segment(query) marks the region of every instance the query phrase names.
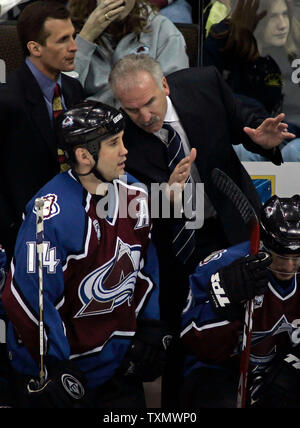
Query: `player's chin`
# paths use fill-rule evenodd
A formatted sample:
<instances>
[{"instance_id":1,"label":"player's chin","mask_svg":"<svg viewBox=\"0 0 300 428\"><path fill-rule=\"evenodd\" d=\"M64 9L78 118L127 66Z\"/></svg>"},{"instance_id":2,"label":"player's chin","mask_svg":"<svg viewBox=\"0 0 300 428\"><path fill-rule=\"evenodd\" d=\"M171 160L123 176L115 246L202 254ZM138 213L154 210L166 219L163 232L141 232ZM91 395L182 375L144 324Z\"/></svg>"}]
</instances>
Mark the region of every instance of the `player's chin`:
<instances>
[{"instance_id":1,"label":"player's chin","mask_svg":"<svg viewBox=\"0 0 300 428\"><path fill-rule=\"evenodd\" d=\"M289 272L291 273L285 273L279 274L281 273L276 273L275 276L276 276L278 280L285 281L291 280L293 278L294 274L294 273Z\"/></svg>"},{"instance_id":2,"label":"player's chin","mask_svg":"<svg viewBox=\"0 0 300 428\"><path fill-rule=\"evenodd\" d=\"M118 175L120 176L125 174L125 164L124 167L119 167L118 170Z\"/></svg>"}]
</instances>

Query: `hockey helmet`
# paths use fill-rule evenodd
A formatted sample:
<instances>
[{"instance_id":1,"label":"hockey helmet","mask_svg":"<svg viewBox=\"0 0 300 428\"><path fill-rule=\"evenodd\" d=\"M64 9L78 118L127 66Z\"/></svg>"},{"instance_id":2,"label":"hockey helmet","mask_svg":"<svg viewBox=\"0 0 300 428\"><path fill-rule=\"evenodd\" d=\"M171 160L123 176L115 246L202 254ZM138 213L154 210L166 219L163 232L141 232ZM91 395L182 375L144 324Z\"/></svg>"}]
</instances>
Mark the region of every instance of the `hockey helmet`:
<instances>
[{"instance_id":1,"label":"hockey helmet","mask_svg":"<svg viewBox=\"0 0 300 428\"><path fill-rule=\"evenodd\" d=\"M283 254L300 255L300 195L295 195L289 198L281 198L275 195L274 194L263 206L261 216L261 238L263 243L266 248L278 254Z\"/></svg>"},{"instance_id":2,"label":"hockey helmet","mask_svg":"<svg viewBox=\"0 0 300 428\"><path fill-rule=\"evenodd\" d=\"M90 100L76 105L62 113L58 118L57 124L59 139L59 147L63 150L68 161L74 162L74 148L78 146L83 146L90 152L96 163L98 160L98 154L101 141L119 133L125 128L125 122L122 114L118 109L97 101Z\"/></svg>"}]
</instances>

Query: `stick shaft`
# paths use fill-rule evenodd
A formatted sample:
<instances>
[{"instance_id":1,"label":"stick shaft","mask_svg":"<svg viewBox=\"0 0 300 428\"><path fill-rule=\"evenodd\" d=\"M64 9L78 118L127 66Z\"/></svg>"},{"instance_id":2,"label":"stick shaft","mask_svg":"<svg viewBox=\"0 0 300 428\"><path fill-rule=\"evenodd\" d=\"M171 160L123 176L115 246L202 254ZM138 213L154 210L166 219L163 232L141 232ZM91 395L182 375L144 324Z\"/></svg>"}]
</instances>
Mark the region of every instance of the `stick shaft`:
<instances>
[{"instance_id":1,"label":"stick shaft","mask_svg":"<svg viewBox=\"0 0 300 428\"><path fill-rule=\"evenodd\" d=\"M251 343L254 305L254 299L250 299L246 304L244 325L242 341L241 357L240 362L240 374L238 390L237 403L237 408L245 408L246 406L248 373L249 369ZM259 224L253 224L250 230L250 254L255 254L259 251L260 235L260 231Z\"/></svg>"},{"instance_id":2,"label":"stick shaft","mask_svg":"<svg viewBox=\"0 0 300 428\"><path fill-rule=\"evenodd\" d=\"M44 356L44 326L43 291L43 251L44 229L44 218L43 214L44 200L41 198L37 198L35 201L36 215L36 238L38 261L38 271L39 293L39 342L40 364L40 384L43 385L45 381Z\"/></svg>"},{"instance_id":3,"label":"stick shaft","mask_svg":"<svg viewBox=\"0 0 300 428\"><path fill-rule=\"evenodd\" d=\"M258 218L254 209L246 197L237 185L233 182L231 178L222 171L216 168L212 172L212 181L221 192L228 198L239 213L249 232L250 248L250 254L255 254L259 251L260 237L260 226ZM245 318L243 332L240 365L240 373L237 400L237 407L242 408L246 406L247 386L247 382L249 366L252 330L252 322L254 306L254 301L253 299L247 302L245 310Z\"/></svg>"}]
</instances>

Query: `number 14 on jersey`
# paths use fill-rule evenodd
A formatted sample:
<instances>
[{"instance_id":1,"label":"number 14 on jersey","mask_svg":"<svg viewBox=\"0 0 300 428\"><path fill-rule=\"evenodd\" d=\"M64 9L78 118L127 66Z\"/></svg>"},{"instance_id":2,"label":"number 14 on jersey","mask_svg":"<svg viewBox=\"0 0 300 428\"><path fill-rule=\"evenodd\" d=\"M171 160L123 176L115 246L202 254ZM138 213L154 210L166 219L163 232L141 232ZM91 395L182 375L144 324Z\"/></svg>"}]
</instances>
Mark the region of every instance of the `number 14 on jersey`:
<instances>
[{"instance_id":1,"label":"number 14 on jersey","mask_svg":"<svg viewBox=\"0 0 300 428\"><path fill-rule=\"evenodd\" d=\"M47 267L47 274L56 274L56 268L60 261L61 260L56 258L56 247L50 248L50 242L44 240L43 245L43 267ZM35 273L36 271L37 259L36 242L26 242L27 248L27 273Z\"/></svg>"}]
</instances>

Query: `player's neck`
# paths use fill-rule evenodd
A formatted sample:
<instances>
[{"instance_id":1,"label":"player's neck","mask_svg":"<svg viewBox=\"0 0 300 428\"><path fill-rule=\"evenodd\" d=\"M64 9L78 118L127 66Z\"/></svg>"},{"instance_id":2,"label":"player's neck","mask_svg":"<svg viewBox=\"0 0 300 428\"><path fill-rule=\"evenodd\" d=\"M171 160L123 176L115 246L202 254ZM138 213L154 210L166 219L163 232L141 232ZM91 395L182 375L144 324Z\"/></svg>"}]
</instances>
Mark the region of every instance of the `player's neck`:
<instances>
[{"instance_id":1,"label":"player's neck","mask_svg":"<svg viewBox=\"0 0 300 428\"><path fill-rule=\"evenodd\" d=\"M89 193L94 194L103 194L99 192L105 192L106 187L105 186L106 183L102 183L102 181L96 178L94 174L92 173L89 174L85 176L79 176L80 181L82 185Z\"/></svg>"}]
</instances>

